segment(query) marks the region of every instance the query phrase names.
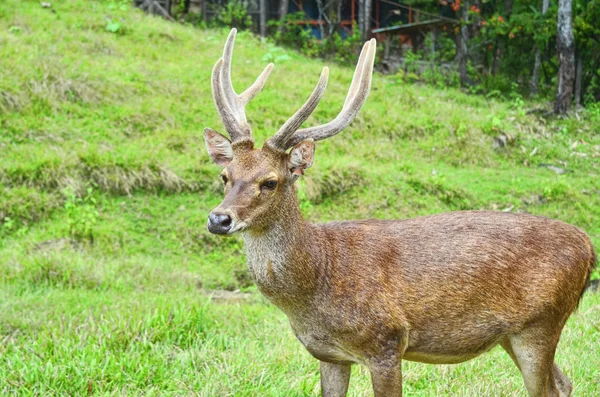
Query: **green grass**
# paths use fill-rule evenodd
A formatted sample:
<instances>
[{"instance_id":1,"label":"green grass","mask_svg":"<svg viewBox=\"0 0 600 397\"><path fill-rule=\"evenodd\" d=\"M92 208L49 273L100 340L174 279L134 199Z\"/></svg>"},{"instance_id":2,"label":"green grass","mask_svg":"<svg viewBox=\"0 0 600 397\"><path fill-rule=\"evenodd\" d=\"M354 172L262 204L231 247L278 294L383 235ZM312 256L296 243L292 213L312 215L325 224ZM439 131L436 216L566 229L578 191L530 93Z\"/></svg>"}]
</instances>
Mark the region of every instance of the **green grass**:
<instances>
[{"instance_id":1,"label":"green grass","mask_svg":"<svg viewBox=\"0 0 600 397\"><path fill-rule=\"evenodd\" d=\"M206 125L222 130L210 93L210 73L227 34L226 30L200 30L163 21L108 1L56 1L46 10L36 1L9 0L0 3L0 377L0 395L58 395L105 394L120 395L289 396L318 394L318 363L295 341L284 315L265 301L249 282L241 240L216 238L205 230L207 213L220 202L219 169L207 159L201 132ZM362 218L404 218L459 209L490 209L524 211L567 221L584 229L600 249L600 119L585 112L566 120L548 120L529 115L518 106L450 90L397 83L393 78L375 76L371 95L356 121L341 135L317 144L316 162L299 184L302 211L310 221ZM475 360L454 367L405 363L405 391L412 396L524 396L524 389L519 373L503 352L498 349ZM300 106L311 91L324 64L278 48L290 58L278 63L265 89L248 107L248 116L258 142L270 135ZM581 396L600 396L600 295L588 294L566 328L556 357ZM247 33L238 34L232 71L238 91L251 83L276 51ZM330 84L322 103L306 125L327 122L340 110L353 70L331 64ZM369 395L370 384L365 368L354 368L350 395ZM237 301L209 299L210 290L247 291ZM502 133L509 137L506 148L493 149L493 140ZM542 164L552 164L571 171L559 176ZM121 23L117 34L105 30L109 19Z\"/></svg>"}]
</instances>

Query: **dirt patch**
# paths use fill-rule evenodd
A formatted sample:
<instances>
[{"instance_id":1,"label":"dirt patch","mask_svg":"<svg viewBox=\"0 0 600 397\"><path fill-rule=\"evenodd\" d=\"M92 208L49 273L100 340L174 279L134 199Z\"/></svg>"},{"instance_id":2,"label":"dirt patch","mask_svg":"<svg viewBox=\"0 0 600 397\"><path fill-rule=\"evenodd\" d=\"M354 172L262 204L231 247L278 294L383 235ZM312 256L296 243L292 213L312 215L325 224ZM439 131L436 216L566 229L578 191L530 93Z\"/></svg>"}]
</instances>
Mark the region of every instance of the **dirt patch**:
<instances>
[{"instance_id":1,"label":"dirt patch","mask_svg":"<svg viewBox=\"0 0 600 397\"><path fill-rule=\"evenodd\" d=\"M234 291L220 290L203 290L202 294L210 298L214 301L220 303L245 303L249 302L254 299L254 294L242 292L238 290Z\"/></svg>"}]
</instances>

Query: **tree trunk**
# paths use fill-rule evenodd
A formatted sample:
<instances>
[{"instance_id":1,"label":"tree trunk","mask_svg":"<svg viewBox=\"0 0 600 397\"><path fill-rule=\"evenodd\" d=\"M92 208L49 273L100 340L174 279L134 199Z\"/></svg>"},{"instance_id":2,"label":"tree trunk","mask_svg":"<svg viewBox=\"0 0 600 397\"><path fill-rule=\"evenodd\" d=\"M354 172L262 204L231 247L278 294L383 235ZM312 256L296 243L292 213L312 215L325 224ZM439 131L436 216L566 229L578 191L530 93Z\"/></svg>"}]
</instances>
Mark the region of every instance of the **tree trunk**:
<instances>
[{"instance_id":1,"label":"tree trunk","mask_svg":"<svg viewBox=\"0 0 600 397\"><path fill-rule=\"evenodd\" d=\"M341 19L342 5L342 0L329 0L326 4L328 18L327 21L329 25L328 28L327 36L330 37L336 32L340 32L342 17Z\"/></svg>"},{"instance_id":2,"label":"tree trunk","mask_svg":"<svg viewBox=\"0 0 600 397\"><path fill-rule=\"evenodd\" d=\"M279 19L280 23L278 27L278 31L281 33L283 30L285 26L284 27L284 22L287 16L289 7L289 0L280 0L279 6L279 10L278 15L279 13Z\"/></svg>"},{"instance_id":3,"label":"tree trunk","mask_svg":"<svg viewBox=\"0 0 600 397\"><path fill-rule=\"evenodd\" d=\"M534 98L537 94L539 89L539 77L541 65L541 53L540 49L536 47L534 67L532 74L532 78L530 84L530 96ZM549 0L543 0L542 9L542 14L545 15L548 10L549 6Z\"/></svg>"},{"instance_id":4,"label":"tree trunk","mask_svg":"<svg viewBox=\"0 0 600 397\"><path fill-rule=\"evenodd\" d=\"M359 12L358 16L359 22L358 20L359 27L361 34L361 38L363 41L367 39L370 32L371 8L371 0L359 0Z\"/></svg>"},{"instance_id":5,"label":"tree trunk","mask_svg":"<svg viewBox=\"0 0 600 397\"><path fill-rule=\"evenodd\" d=\"M495 41L493 53L493 57L491 67L491 75L496 76L499 65L499 61L501 54L500 43L498 39L495 40Z\"/></svg>"},{"instance_id":6,"label":"tree trunk","mask_svg":"<svg viewBox=\"0 0 600 397\"><path fill-rule=\"evenodd\" d=\"M430 60L432 64L432 66L435 61L435 56L437 36L436 31L432 31L431 33L430 31L431 43L430 56Z\"/></svg>"},{"instance_id":7,"label":"tree trunk","mask_svg":"<svg viewBox=\"0 0 600 397\"><path fill-rule=\"evenodd\" d=\"M467 71L468 45L468 6L468 0L461 3L461 26L460 31L457 37L457 41L456 58L458 65L461 86L470 86L472 82L469 77Z\"/></svg>"},{"instance_id":8,"label":"tree trunk","mask_svg":"<svg viewBox=\"0 0 600 397\"><path fill-rule=\"evenodd\" d=\"M495 43L491 71L491 75L496 75L499 70L500 66L500 60L502 59L505 49L507 45L505 36L500 38L498 40L497 38ZM513 9L513 0L504 0L504 14L505 23L508 23Z\"/></svg>"},{"instance_id":9,"label":"tree trunk","mask_svg":"<svg viewBox=\"0 0 600 397\"><path fill-rule=\"evenodd\" d=\"M337 12L337 15L336 20L337 20L335 29L340 33L341 33L342 29L341 23L342 21L342 12L343 0L338 0L336 14ZM354 21L351 22L354 23ZM353 1L355 0L350 0Z\"/></svg>"},{"instance_id":10,"label":"tree trunk","mask_svg":"<svg viewBox=\"0 0 600 397\"><path fill-rule=\"evenodd\" d=\"M279 9L279 17L280 21L283 21L286 17L288 12L289 6L289 0L280 0ZM548 0L544 0L546 1Z\"/></svg>"},{"instance_id":11,"label":"tree trunk","mask_svg":"<svg viewBox=\"0 0 600 397\"><path fill-rule=\"evenodd\" d=\"M557 31L557 49L559 61L558 82L558 86L554 112L558 114L564 114L570 109L573 92L573 85L575 74L574 37L572 26L572 0L558 0Z\"/></svg>"},{"instance_id":12,"label":"tree trunk","mask_svg":"<svg viewBox=\"0 0 600 397\"><path fill-rule=\"evenodd\" d=\"M316 0L318 11L318 23L320 34L320 39L324 39L327 37L325 33L323 18L325 21L329 28L330 24L326 14L325 5L323 4L323 0Z\"/></svg>"},{"instance_id":13,"label":"tree trunk","mask_svg":"<svg viewBox=\"0 0 600 397\"><path fill-rule=\"evenodd\" d=\"M508 21L512 13L513 7L513 0L504 0L504 6L505 18L508 23Z\"/></svg>"},{"instance_id":14,"label":"tree trunk","mask_svg":"<svg viewBox=\"0 0 600 397\"><path fill-rule=\"evenodd\" d=\"M267 12L266 1L268 0L259 0L260 25L260 35L263 40L266 36L266 30Z\"/></svg>"},{"instance_id":15,"label":"tree trunk","mask_svg":"<svg viewBox=\"0 0 600 397\"><path fill-rule=\"evenodd\" d=\"M581 106L582 86L583 66L583 61L582 57L579 52L576 57L576 65L575 88L575 95L574 93L576 107Z\"/></svg>"},{"instance_id":16,"label":"tree trunk","mask_svg":"<svg viewBox=\"0 0 600 397\"><path fill-rule=\"evenodd\" d=\"M539 87L539 76L541 65L541 54L539 49L536 49L535 56L534 66L531 79L530 86L530 97L533 98L537 95Z\"/></svg>"}]
</instances>

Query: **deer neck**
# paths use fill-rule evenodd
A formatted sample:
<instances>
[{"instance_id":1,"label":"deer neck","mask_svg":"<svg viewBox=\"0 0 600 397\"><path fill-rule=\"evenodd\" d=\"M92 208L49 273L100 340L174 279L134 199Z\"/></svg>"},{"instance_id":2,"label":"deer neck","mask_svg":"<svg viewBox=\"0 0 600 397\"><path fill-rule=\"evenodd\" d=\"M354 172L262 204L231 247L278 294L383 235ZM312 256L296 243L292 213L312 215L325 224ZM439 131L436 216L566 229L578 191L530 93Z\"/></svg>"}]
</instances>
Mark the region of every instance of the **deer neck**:
<instances>
[{"instance_id":1,"label":"deer neck","mask_svg":"<svg viewBox=\"0 0 600 397\"><path fill-rule=\"evenodd\" d=\"M316 267L319 262L316 254L318 250L313 242L314 236L311 225L303 220L295 193L291 199L283 200L276 215L266 228L259 231L248 231L243 233L249 270L254 281L264 295L274 303L284 309L299 304L305 299L310 299L314 292L316 276Z\"/></svg>"}]
</instances>

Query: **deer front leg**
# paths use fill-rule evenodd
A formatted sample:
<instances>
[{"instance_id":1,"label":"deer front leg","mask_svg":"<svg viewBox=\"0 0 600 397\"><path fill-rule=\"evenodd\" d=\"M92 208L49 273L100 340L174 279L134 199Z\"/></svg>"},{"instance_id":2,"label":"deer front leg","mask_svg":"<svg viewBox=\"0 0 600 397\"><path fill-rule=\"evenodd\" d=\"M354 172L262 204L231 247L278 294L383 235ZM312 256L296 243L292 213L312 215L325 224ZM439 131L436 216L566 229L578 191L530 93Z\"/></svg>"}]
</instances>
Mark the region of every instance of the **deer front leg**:
<instances>
[{"instance_id":1,"label":"deer front leg","mask_svg":"<svg viewBox=\"0 0 600 397\"><path fill-rule=\"evenodd\" d=\"M320 363L321 383L322 397L345 397L347 394L351 370L351 364L334 364L322 361Z\"/></svg>"},{"instance_id":2,"label":"deer front leg","mask_svg":"<svg viewBox=\"0 0 600 397\"><path fill-rule=\"evenodd\" d=\"M401 359L387 359L385 360L373 362L368 365L371 375L373 388L375 397L402 397L402 384Z\"/></svg>"}]
</instances>

